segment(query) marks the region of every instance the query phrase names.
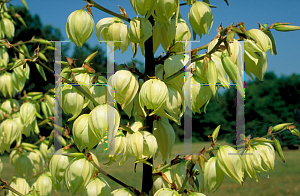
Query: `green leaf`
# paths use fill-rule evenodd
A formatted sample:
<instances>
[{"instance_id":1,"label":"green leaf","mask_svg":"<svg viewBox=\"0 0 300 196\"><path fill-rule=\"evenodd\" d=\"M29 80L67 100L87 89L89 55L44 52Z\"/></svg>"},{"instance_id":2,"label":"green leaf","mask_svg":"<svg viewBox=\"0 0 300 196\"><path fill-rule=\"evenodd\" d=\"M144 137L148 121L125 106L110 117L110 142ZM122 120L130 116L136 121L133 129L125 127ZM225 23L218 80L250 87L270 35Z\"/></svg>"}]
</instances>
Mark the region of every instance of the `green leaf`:
<instances>
[{"instance_id":1,"label":"green leaf","mask_svg":"<svg viewBox=\"0 0 300 196\"><path fill-rule=\"evenodd\" d=\"M39 64L35 63L37 68L37 69L45 81L47 81L47 79L45 75L45 73L43 67L42 68Z\"/></svg>"},{"instance_id":2,"label":"green leaf","mask_svg":"<svg viewBox=\"0 0 300 196\"><path fill-rule=\"evenodd\" d=\"M29 10L29 9L25 0L21 0L27 10Z\"/></svg>"}]
</instances>

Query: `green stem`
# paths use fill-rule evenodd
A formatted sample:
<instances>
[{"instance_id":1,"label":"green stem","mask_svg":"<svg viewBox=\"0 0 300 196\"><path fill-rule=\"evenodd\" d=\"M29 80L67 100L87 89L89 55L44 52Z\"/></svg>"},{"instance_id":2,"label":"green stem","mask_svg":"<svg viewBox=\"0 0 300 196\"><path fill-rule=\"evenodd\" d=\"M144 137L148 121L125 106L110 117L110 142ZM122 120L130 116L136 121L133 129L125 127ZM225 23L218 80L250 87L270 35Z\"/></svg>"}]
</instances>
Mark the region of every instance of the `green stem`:
<instances>
[{"instance_id":1,"label":"green stem","mask_svg":"<svg viewBox=\"0 0 300 196\"><path fill-rule=\"evenodd\" d=\"M113 16L117 17L127 22L130 22L131 19L124 16L120 14L118 14L109 10L106 8L105 8L102 6L96 3L92 0L85 0L91 4L93 4L93 8L94 7Z\"/></svg>"}]
</instances>

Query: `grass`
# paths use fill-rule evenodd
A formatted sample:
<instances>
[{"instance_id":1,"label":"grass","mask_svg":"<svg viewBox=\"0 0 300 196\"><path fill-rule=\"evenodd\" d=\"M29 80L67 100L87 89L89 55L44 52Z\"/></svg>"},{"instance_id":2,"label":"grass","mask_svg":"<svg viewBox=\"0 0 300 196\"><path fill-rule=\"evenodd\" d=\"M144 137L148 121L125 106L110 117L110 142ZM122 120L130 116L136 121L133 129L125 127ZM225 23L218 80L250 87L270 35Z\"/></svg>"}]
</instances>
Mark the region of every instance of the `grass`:
<instances>
[{"instance_id":1,"label":"grass","mask_svg":"<svg viewBox=\"0 0 300 196\"><path fill-rule=\"evenodd\" d=\"M250 195L261 196L270 196L268 195L281 196L285 195L292 196L296 196L300 195L300 150L291 151L287 150L283 152L287 163L283 163L277 154L276 155L274 172L272 170L269 174L270 178L259 178L258 182L250 178L246 179L243 185L238 184L225 177L221 187L214 193L209 193L205 192L205 195L210 196L246 196ZM124 165L120 167L118 166L118 162L107 168L101 164L101 167L110 174L116 177L122 181L140 190L142 183L142 164L137 164L136 173L134 171L134 162L135 158L130 157ZM9 162L9 156L1 156L2 161L4 164L3 171L1 177L10 183L14 171L13 167ZM210 142L193 143L193 153L199 152L205 145L207 149L210 145ZM174 154L184 153L184 144L176 144L173 149L173 153L172 160L176 155ZM102 174L98 175L105 178L113 190L121 187L121 186L112 181ZM55 196L71 195L64 189L56 193L53 191L52 195ZM160 153L154 161L154 166L157 167L157 165L162 163ZM29 183L30 185L35 181L30 179ZM0 195L4 195L3 189L0 194ZM225 144L226 143L222 141L218 143Z\"/></svg>"}]
</instances>

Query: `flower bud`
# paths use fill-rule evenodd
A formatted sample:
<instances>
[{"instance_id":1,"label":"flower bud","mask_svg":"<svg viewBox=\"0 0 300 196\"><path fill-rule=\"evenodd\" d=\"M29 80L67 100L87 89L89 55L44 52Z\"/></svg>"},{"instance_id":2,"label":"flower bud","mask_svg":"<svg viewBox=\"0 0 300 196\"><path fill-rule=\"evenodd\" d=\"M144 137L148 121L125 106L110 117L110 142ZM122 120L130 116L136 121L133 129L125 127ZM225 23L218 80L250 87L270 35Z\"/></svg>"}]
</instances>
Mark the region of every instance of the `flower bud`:
<instances>
[{"instance_id":1,"label":"flower bud","mask_svg":"<svg viewBox=\"0 0 300 196\"><path fill-rule=\"evenodd\" d=\"M125 188L120 188L118 189L117 189L111 192L111 196L126 196L124 195L129 196L135 196L135 195L134 193L129 190L131 189Z\"/></svg>"},{"instance_id":2,"label":"flower bud","mask_svg":"<svg viewBox=\"0 0 300 196\"><path fill-rule=\"evenodd\" d=\"M20 154L20 156L16 159L14 164L15 172L17 177L21 177L25 178L29 177L33 174L33 170L34 166L32 161L27 155L23 153L24 154Z\"/></svg>"},{"instance_id":3,"label":"flower bud","mask_svg":"<svg viewBox=\"0 0 300 196\"><path fill-rule=\"evenodd\" d=\"M186 1L189 6L193 4L195 1L196 0L183 0Z\"/></svg>"},{"instance_id":4,"label":"flower bud","mask_svg":"<svg viewBox=\"0 0 300 196\"><path fill-rule=\"evenodd\" d=\"M92 179L86 187L86 188L83 193L84 196L93 196L91 195L100 196L109 196L111 191L111 189L109 185L105 180L105 179L101 177L97 177L93 179Z\"/></svg>"},{"instance_id":5,"label":"flower bud","mask_svg":"<svg viewBox=\"0 0 300 196\"><path fill-rule=\"evenodd\" d=\"M169 188L162 188L158 190L154 195L155 196L163 196L167 195L174 196L180 196L180 194L175 190L173 190Z\"/></svg>"},{"instance_id":6,"label":"flower bud","mask_svg":"<svg viewBox=\"0 0 300 196\"><path fill-rule=\"evenodd\" d=\"M12 84L12 78L11 73L5 72L4 74L0 75L0 90L4 97L8 97L7 96L8 93L9 97L13 97L15 95L15 91L16 91L13 85Z\"/></svg>"},{"instance_id":7,"label":"flower bud","mask_svg":"<svg viewBox=\"0 0 300 196\"><path fill-rule=\"evenodd\" d=\"M285 24L275 23L274 28L276 31L281 31L286 32L291 31L300 30L300 27L298 26L287 25Z\"/></svg>"},{"instance_id":8,"label":"flower bud","mask_svg":"<svg viewBox=\"0 0 300 196\"><path fill-rule=\"evenodd\" d=\"M6 36L6 37L10 38L14 37L15 29L14 25L11 21L10 19L3 17L2 18L2 19L0 23L1 27L3 30Z\"/></svg>"},{"instance_id":9,"label":"flower bud","mask_svg":"<svg viewBox=\"0 0 300 196\"><path fill-rule=\"evenodd\" d=\"M155 120L153 123L153 134L157 140L158 148L162 155L162 160L164 161L171 157L171 152L175 142L175 133L173 128L170 124L167 118L162 120Z\"/></svg>"},{"instance_id":10,"label":"flower bud","mask_svg":"<svg viewBox=\"0 0 300 196\"><path fill-rule=\"evenodd\" d=\"M153 183L153 191L154 193L158 191L159 189L164 188L171 188L171 185L168 184L165 179L161 176L156 176L155 178L154 176ZM175 171L174 169L170 167L169 169L163 172L163 173L170 183L174 183L173 182L175 178Z\"/></svg>"},{"instance_id":11,"label":"flower bud","mask_svg":"<svg viewBox=\"0 0 300 196\"><path fill-rule=\"evenodd\" d=\"M146 131L137 131L131 135L128 139L126 145L126 149L132 156L136 157L136 160L139 161L143 162L143 161L153 157L156 153L158 148L156 138L150 133Z\"/></svg>"},{"instance_id":12,"label":"flower bud","mask_svg":"<svg viewBox=\"0 0 300 196\"><path fill-rule=\"evenodd\" d=\"M217 160L216 162L218 167L232 180L241 184L243 182L244 172L244 164L243 160L239 154L238 155L236 151L234 148L224 145L226 146L220 146L220 147L217 153Z\"/></svg>"},{"instance_id":13,"label":"flower bud","mask_svg":"<svg viewBox=\"0 0 300 196\"><path fill-rule=\"evenodd\" d=\"M166 100L168 95L168 91L167 87L165 83L159 80L155 79L149 79L151 80L147 80L142 86L139 95L139 100L141 108L144 114L145 117L146 115L146 113L144 109L144 105L146 105L147 109L150 109L155 110L149 115L151 116L152 115L162 107Z\"/></svg>"},{"instance_id":14,"label":"flower bud","mask_svg":"<svg viewBox=\"0 0 300 196\"><path fill-rule=\"evenodd\" d=\"M88 124L91 130L97 138L99 141L105 137L106 135L111 134L113 134L109 132L115 131L113 133L115 134L119 127L120 121L120 117L119 113L116 109L111 106L107 104L103 104L105 105L100 105L94 108L89 115L88 120ZM107 116L109 113L110 117L113 112L114 114L114 120L110 118L110 122L114 122L112 123L108 123L108 119Z\"/></svg>"},{"instance_id":15,"label":"flower bud","mask_svg":"<svg viewBox=\"0 0 300 196\"><path fill-rule=\"evenodd\" d=\"M72 131L75 143L80 151L81 152L84 150L82 149L86 149L86 152L89 152L94 146L98 144L99 141L88 125L88 122L89 114L84 114L80 116L79 116L74 122Z\"/></svg>"},{"instance_id":16,"label":"flower bud","mask_svg":"<svg viewBox=\"0 0 300 196\"><path fill-rule=\"evenodd\" d=\"M22 194L26 194L30 191L30 187L26 180L23 178L17 178L15 179L14 179L10 185L12 188L16 190ZM8 194L8 196L19 196L11 191L9 191Z\"/></svg>"},{"instance_id":17,"label":"flower bud","mask_svg":"<svg viewBox=\"0 0 300 196\"><path fill-rule=\"evenodd\" d=\"M87 185L91 178L94 174L96 170L96 169L93 164L84 157L85 158L76 158L72 160L72 161L67 168L65 172L65 181L69 192L70 190L72 195L82 191L85 186ZM98 165L99 165L97 158L91 153L94 162Z\"/></svg>"},{"instance_id":18,"label":"flower bud","mask_svg":"<svg viewBox=\"0 0 300 196\"><path fill-rule=\"evenodd\" d=\"M209 30L208 34L210 34L210 32L213 22L213 17L212 12L209 6L205 3L201 1L196 1L192 6L190 9L188 16L189 21L192 27L194 32L197 33L202 39L202 35L207 33L207 28L209 28Z\"/></svg>"},{"instance_id":19,"label":"flower bud","mask_svg":"<svg viewBox=\"0 0 300 196\"><path fill-rule=\"evenodd\" d=\"M269 143L256 143L258 144L254 144L255 149L256 148L260 155L262 160L266 166L270 169L274 171L275 153L274 147Z\"/></svg>"},{"instance_id":20,"label":"flower bud","mask_svg":"<svg viewBox=\"0 0 300 196\"><path fill-rule=\"evenodd\" d=\"M33 150L36 152L29 152L28 157L29 158L32 160L34 167L34 168L36 171L36 173L38 173L42 171L45 167L46 163L45 164L45 160L40 151L36 149Z\"/></svg>"},{"instance_id":21,"label":"flower bud","mask_svg":"<svg viewBox=\"0 0 300 196\"><path fill-rule=\"evenodd\" d=\"M73 120L80 114L83 108L84 104L84 97L76 88L71 85L67 85L62 88L62 107L63 111L67 114L71 113L73 116L72 118L68 119L68 121Z\"/></svg>"},{"instance_id":22,"label":"flower bud","mask_svg":"<svg viewBox=\"0 0 300 196\"><path fill-rule=\"evenodd\" d=\"M64 183L65 173L66 169L70 163L74 158L72 157L62 155L62 153L68 153L75 152L75 150L68 150L60 149L53 155L49 163L49 168L53 182L54 185L59 185L62 181L64 185Z\"/></svg>"},{"instance_id":23,"label":"flower bud","mask_svg":"<svg viewBox=\"0 0 300 196\"><path fill-rule=\"evenodd\" d=\"M279 131L288 126L294 124L292 123L281 123L283 124L279 124L273 127L272 126L272 131Z\"/></svg>"},{"instance_id":24,"label":"flower bud","mask_svg":"<svg viewBox=\"0 0 300 196\"><path fill-rule=\"evenodd\" d=\"M20 110L20 114L21 120L24 126L28 126L30 124L36 119L36 114L35 116L36 110L35 106L32 103L28 102L27 102L22 104Z\"/></svg>"},{"instance_id":25,"label":"flower bud","mask_svg":"<svg viewBox=\"0 0 300 196\"><path fill-rule=\"evenodd\" d=\"M66 31L69 38L74 44L81 48L84 43L90 38L94 30L94 21L92 18L85 10L81 9L82 10L77 10L71 13L68 17L66 25Z\"/></svg>"},{"instance_id":26,"label":"flower bud","mask_svg":"<svg viewBox=\"0 0 300 196\"><path fill-rule=\"evenodd\" d=\"M41 175L40 175L35 183L35 185L34 185L36 189L37 192L38 190L38 195L43 196L51 196L52 188L52 181L50 176L49 175L51 174L47 174L45 173Z\"/></svg>"},{"instance_id":27,"label":"flower bud","mask_svg":"<svg viewBox=\"0 0 300 196\"><path fill-rule=\"evenodd\" d=\"M293 129L291 129L290 132L295 135L299 137L300 137L300 135L299 131L295 128Z\"/></svg>"},{"instance_id":28,"label":"flower bud","mask_svg":"<svg viewBox=\"0 0 300 196\"><path fill-rule=\"evenodd\" d=\"M105 41L117 41L119 42L114 42L112 46L111 44L108 45L112 51L112 47L114 46L114 51L118 49L120 50L121 49L123 54L126 51L130 43L130 41L128 37L128 28L126 24L120 19L116 17L113 17L109 18L104 18L102 19L97 23L95 33L100 43L101 43L100 35L103 39ZM107 42L104 43L107 44Z\"/></svg>"},{"instance_id":29,"label":"flower bud","mask_svg":"<svg viewBox=\"0 0 300 196\"><path fill-rule=\"evenodd\" d=\"M210 192L212 189L214 193L222 184L224 178L224 174L222 170L220 169L216 163L217 158L216 157L212 157L206 162L205 163L205 167L204 174L205 184L208 188L208 192Z\"/></svg>"},{"instance_id":30,"label":"flower bud","mask_svg":"<svg viewBox=\"0 0 300 196\"><path fill-rule=\"evenodd\" d=\"M130 0L132 7L138 16L139 13L142 16L147 16L144 18L148 19L148 18L153 12L156 7L158 0L146 0L148 1L142 0Z\"/></svg>"},{"instance_id":31,"label":"flower bud","mask_svg":"<svg viewBox=\"0 0 300 196\"><path fill-rule=\"evenodd\" d=\"M136 94L138 90L138 82L134 75L129 71L125 70L121 70L119 71L118 71L112 76L108 79L108 92L113 96L112 92L114 92L113 89L115 86L115 95L116 101L120 104L121 104L123 110L132 101Z\"/></svg>"}]
</instances>

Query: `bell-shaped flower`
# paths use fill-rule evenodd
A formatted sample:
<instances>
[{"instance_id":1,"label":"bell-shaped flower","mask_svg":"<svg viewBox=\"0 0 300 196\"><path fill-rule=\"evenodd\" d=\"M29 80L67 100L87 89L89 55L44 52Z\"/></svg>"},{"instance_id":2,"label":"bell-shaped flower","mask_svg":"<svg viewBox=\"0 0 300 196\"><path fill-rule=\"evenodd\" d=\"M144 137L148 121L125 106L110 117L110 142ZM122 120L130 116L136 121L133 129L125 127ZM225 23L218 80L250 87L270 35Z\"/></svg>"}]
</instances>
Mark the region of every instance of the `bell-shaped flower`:
<instances>
[{"instance_id":1,"label":"bell-shaped flower","mask_svg":"<svg viewBox=\"0 0 300 196\"><path fill-rule=\"evenodd\" d=\"M249 51L250 52L267 52L267 50L270 50L271 55L273 54L272 45L271 39L262 31L258 29L252 29L248 31L256 40L258 42L254 43L254 41L250 40L245 41L244 44L245 50Z\"/></svg>"},{"instance_id":2,"label":"bell-shaped flower","mask_svg":"<svg viewBox=\"0 0 300 196\"><path fill-rule=\"evenodd\" d=\"M270 169L274 171L275 153L274 147L269 143L257 143L253 145L259 153L261 157L262 161L267 168L267 170Z\"/></svg>"},{"instance_id":3,"label":"bell-shaped flower","mask_svg":"<svg viewBox=\"0 0 300 196\"><path fill-rule=\"evenodd\" d=\"M145 117L146 115L146 113L144 109L144 105L146 105L147 109L150 109L155 110L149 115L151 116L152 115L162 107L166 100L168 95L168 91L167 87L165 83L159 80L155 79L149 79L151 80L147 80L142 86L139 95L139 100L141 108L144 114Z\"/></svg>"},{"instance_id":4,"label":"bell-shaped flower","mask_svg":"<svg viewBox=\"0 0 300 196\"><path fill-rule=\"evenodd\" d=\"M224 174L222 170L220 169L216 163L217 158L216 157L212 157L206 162L205 163L205 168L204 172L205 186L209 187L208 188L208 192L212 191L214 192L220 187L222 183L224 178Z\"/></svg>"},{"instance_id":5,"label":"bell-shaped flower","mask_svg":"<svg viewBox=\"0 0 300 196\"><path fill-rule=\"evenodd\" d=\"M29 193L30 189L30 187L27 181L23 178L18 178L18 177L14 179L13 180L10 185L11 187L19 192L24 195L28 193ZM13 191L8 191L8 192L7 196L18 196L18 195L12 192Z\"/></svg>"},{"instance_id":6,"label":"bell-shaped flower","mask_svg":"<svg viewBox=\"0 0 300 196\"><path fill-rule=\"evenodd\" d=\"M73 159L67 168L65 172L65 180L68 191L70 191L72 195L82 191L87 185L94 174L96 170L96 169L93 164L85 157L83 158L77 158ZM94 162L98 165L99 165L99 163L96 157L91 153Z\"/></svg>"},{"instance_id":7,"label":"bell-shaped flower","mask_svg":"<svg viewBox=\"0 0 300 196\"><path fill-rule=\"evenodd\" d=\"M0 133L2 133L4 138L4 141L1 142L3 142L9 145L10 145L20 136L21 132L19 123L12 119L5 119L0 125ZM5 149L8 150L9 153L9 149Z\"/></svg>"},{"instance_id":8,"label":"bell-shaped flower","mask_svg":"<svg viewBox=\"0 0 300 196\"><path fill-rule=\"evenodd\" d=\"M220 146L220 147L217 153L217 162L216 160L217 165L224 173L227 176L234 181L239 183L242 184L244 176L244 171L245 167L243 159L241 157L234 148L224 145L226 146Z\"/></svg>"},{"instance_id":9,"label":"bell-shaped flower","mask_svg":"<svg viewBox=\"0 0 300 196\"><path fill-rule=\"evenodd\" d=\"M249 52L245 50L244 58L245 64L245 71L253 80L252 74L257 77L260 81L263 81L263 78L267 69L268 63L268 58L266 52Z\"/></svg>"},{"instance_id":10,"label":"bell-shaped flower","mask_svg":"<svg viewBox=\"0 0 300 196\"><path fill-rule=\"evenodd\" d=\"M137 92L139 87L138 82L136 78L130 71L125 70L121 70L119 71L118 71L112 76L108 79L108 88L107 88L110 95L114 97L114 89L115 91L115 98L118 103L122 106L122 109L129 105L130 102L132 102Z\"/></svg>"},{"instance_id":11,"label":"bell-shaped flower","mask_svg":"<svg viewBox=\"0 0 300 196\"><path fill-rule=\"evenodd\" d=\"M13 85L12 82L12 74L7 72L4 72L6 73L0 75L0 90L4 97L8 97L6 96L9 95L9 97L14 97L15 95L16 90Z\"/></svg>"},{"instance_id":12,"label":"bell-shaped flower","mask_svg":"<svg viewBox=\"0 0 300 196\"><path fill-rule=\"evenodd\" d=\"M67 149L69 150L61 149L60 149L53 155L49 163L49 168L53 182L54 186L56 185L57 186L62 182L63 186L65 182L65 180L64 182L66 168L67 168L70 163L74 158L75 157L65 156L61 153L70 153L75 152L75 150Z\"/></svg>"},{"instance_id":13,"label":"bell-shaped flower","mask_svg":"<svg viewBox=\"0 0 300 196\"><path fill-rule=\"evenodd\" d=\"M213 17L212 12L209 6L204 2L200 1L196 1L191 7L189 12L188 14L188 18L194 32L197 33L202 39L202 35L207 33L207 29L209 29L208 35L210 32L213 22Z\"/></svg>"},{"instance_id":14,"label":"bell-shaped flower","mask_svg":"<svg viewBox=\"0 0 300 196\"><path fill-rule=\"evenodd\" d=\"M100 105L94 108L89 115L88 123L91 130L97 138L99 141L105 137L107 135L111 134L115 134L119 127L120 121L120 117L119 113L116 109L111 106L107 104L103 104L105 105ZM115 117L111 119L107 117L108 115L113 116ZM112 131L112 133L109 132Z\"/></svg>"},{"instance_id":15,"label":"bell-shaped flower","mask_svg":"<svg viewBox=\"0 0 300 196\"><path fill-rule=\"evenodd\" d=\"M86 149L86 152L89 152L93 147L97 145L99 141L98 139L88 125L88 122L89 114L83 114L76 119L73 124L73 128L72 130L73 136L75 143L80 151L81 152L84 150L82 149Z\"/></svg>"},{"instance_id":16,"label":"bell-shaped flower","mask_svg":"<svg viewBox=\"0 0 300 196\"><path fill-rule=\"evenodd\" d=\"M246 166L247 166L246 170L249 176L249 177L254 178L258 183L258 179L256 173L257 170L264 172L266 172L266 171L262 166L262 160L259 151L256 150L255 147L250 146L250 148L246 150L242 153L242 157L245 162Z\"/></svg>"},{"instance_id":17,"label":"bell-shaped flower","mask_svg":"<svg viewBox=\"0 0 300 196\"><path fill-rule=\"evenodd\" d=\"M83 195L86 196L93 196L91 195L100 196L109 196L111 191L111 189L109 185L105 180L105 179L101 177L97 177L95 178L90 180L89 184L88 184L83 192Z\"/></svg>"},{"instance_id":18,"label":"bell-shaped flower","mask_svg":"<svg viewBox=\"0 0 300 196\"><path fill-rule=\"evenodd\" d=\"M170 23L171 17L175 14L177 10L179 5L178 6L179 1L177 0L158 0L157 6L156 6L155 10L155 14L153 14L154 19L162 24L163 27L167 29L167 28Z\"/></svg>"},{"instance_id":19,"label":"bell-shaped flower","mask_svg":"<svg viewBox=\"0 0 300 196\"><path fill-rule=\"evenodd\" d=\"M122 131L120 130L119 129L116 133L114 141L114 146L112 145L113 143L107 147L107 154L105 155L108 160L109 158L109 163L108 161L107 166L109 166L115 162L122 156L125 149L126 143L126 138Z\"/></svg>"},{"instance_id":20,"label":"bell-shaped flower","mask_svg":"<svg viewBox=\"0 0 300 196\"><path fill-rule=\"evenodd\" d=\"M53 144L48 150L48 145L49 141L45 140L42 142L41 143L39 149L39 150L43 156L45 158L49 160L50 160L54 153L55 153L55 149Z\"/></svg>"},{"instance_id":21,"label":"bell-shaped flower","mask_svg":"<svg viewBox=\"0 0 300 196\"><path fill-rule=\"evenodd\" d=\"M42 171L42 169L43 171L46 165L45 160L40 151L36 149L34 149L34 152L29 152L28 157L32 160L34 168L36 171L36 173L38 173Z\"/></svg>"},{"instance_id":22,"label":"bell-shaped flower","mask_svg":"<svg viewBox=\"0 0 300 196\"><path fill-rule=\"evenodd\" d=\"M136 13L137 15L146 16L145 18L148 19L148 18L153 12L156 7L158 0L130 0L132 7Z\"/></svg>"},{"instance_id":23,"label":"bell-shaped flower","mask_svg":"<svg viewBox=\"0 0 300 196\"><path fill-rule=\"evenodd\" d=\"M121 188L117 189L111 192L111 196L135 196L135 194L131 191L129 190L131 189L124 188Z\"/></svg>"},{"instance_id":24,"label":"bell-shaped flower","mask_svg":"<svg viewBox=\"0 0 300 196\"><path fill-rule=\"evenodd\" d=\"M12 84L14 88L15 88L17 92L21 92L25 86L26 78L28 79L29 77L30 68L26 63L26 65L25 69L20 66L14 69L14 70L11 76L12 76ZM17 62L16 60L16 62L15 65Z\"/></svg>"},{"instance_id":25,"label":"bell-shaped flower","mask_svg":"<svg viewBox=\"0 0 300 196\"><path fill-rule=\"evenodd\" d=\"M187 102L188 107L192 110L194 114L197 112L201 114L200 109L205 103L204 112L206 112L206 107L210 100L212 96L212 93L209 87L210 86L204 85L204 82L196 76L194 75L192 78L190 83L187 83L184 84L184 87L185 93L190 91L192 94L192 101L191 103ZM189 84L190 84L190 88L189 85Z\"/></svg>"},{"instance_id":26,"label":"bell-shaped flower","mask_svg":"<svg viewBox=\"0 0 300 196\"><path fill-rule=\"evenodd\" d=\"M3 30L1 30L5 33L6 37L11 38L13 38L14 37L15 29L14 25L11 20L5 17L2 17L1 22L0 20L0 25Z\"/></svg>"},{"instance_id":27,"label":"bell-shaped flower","mask_svg":"<svg viewBox=\"0 0 300 196\"><path fill-rule=\"evenodd\" d=\"M2 67L6 67L9 61L9 56L7 52L5 47L3 46L1 47L0 48L0 68Z\"/></svg>"},{"instance_id":28,"label":"bell-shaped flower","mask_svg":"<svg viewBox=\"0 0 300 196\"><path fill-rule=\"evenodd\" d=\"M128 36L130 41L134 43L138 43L141 48L142 54L145 55L144 53L145 51L144 45L145 41L149 39L152 35L152 26L149 20L148 20L144 18L136 17L132 19L131 18L130 25L128 31Z\"/></svg>"},{"instance_id":29,"label":"bell-shaped flower","mask_svg":"<svg viewBox=\"0 0 300 196\"><path fill-rule=\"evenodd\" d=\"M167 85L168 91L168 96L162 108L156 112L159 115L170 119L177 123L179 125L181 125L181 116L182 116L184 111L183 104L183 97L184 97L183 93L180 88L176 87L175 88L170 85Z\"/></svg>"},{"instance_id":30,"label":"bell-shaped flower","mask_svg":"<svg viewBox=\"0 0 300 196\"><path fill-rule=\"evenodd\" d=\"M95 33L100 43L102 42L100 38L102 35L103 41L104 39L106 45L107 43L111 50L113 50L112 49L114 45L114 51L118 49L123 51L122 52L122 53L126 51L130 43L130 41L128 37L128 28L126 24L120 19L116 17L112 17L108 18L104 18L102 19L97 23ZM107 41L109 41L114 42L108 44Z\"/></svg>"},{"instance_id":31,"label":"bell-shaped flower","mask_svg":"<svg viewBox=\"0 0 300 196\"><path fill-rule=\"evenodd\" d=\"M84 43L90 38L94 30L94 20L85 10L81 9L73 12L69 15L67 21L66 25L66 29L67 35L72 42L76 45L81 48Z\"/></svg>"},{"instance_id":32,"label":"bell-shaped flower","mask_svg":"<svg viewBox=\"0 0 300 196\"><path fill-rule=\"evenodd\" d=\"M40 175L36 181L33 185L34 187L35 185L35 190L38 191L38 195L45 196L51 196L52 188L52 180L49 173L45 173L41 175Z\"/></svg>"},{"instance_id":33,"label":"bell-shaped flower","mask_svg":"<svg viewBox=\"0 0 300 196\"><path fill-rule=\"evenodd\" d=\"M36 119L36 114L35 116L36 110L35 106L32 103L28 102L27 102L22 104L20 110L20 114L21 120L24 126L28 126L30 124Z\"/></svg>"},{"instance_id":34,"label":"bell-shaped flower","mask_svg":"<svg viewBox=\"0 0 300 196\"><path fill-rule=\"evenodd\" d=\"M137 131L131 135L128 139L126 145L126 150L128 150L129 154L135 157L138 162L143 162L150 158L154 157L157 151L158 147L156 138L150 133L146 131Z\"/></svg>"},{"instance_id":35,"label":"bell-shaped flower","mask_svg":"<svg viewBox=\"0 0 300 196\"><path fill-rule=\"evenodd\" d=\"M84 107L84 102L85 104L84 97L79 90L77 90L74 86L70 85L65 85L62 89L62 107L63 111L67 114L69 114L69 113L73 115L68 121L73 120L79 115Z\"/></svg>"}]
</instances>

